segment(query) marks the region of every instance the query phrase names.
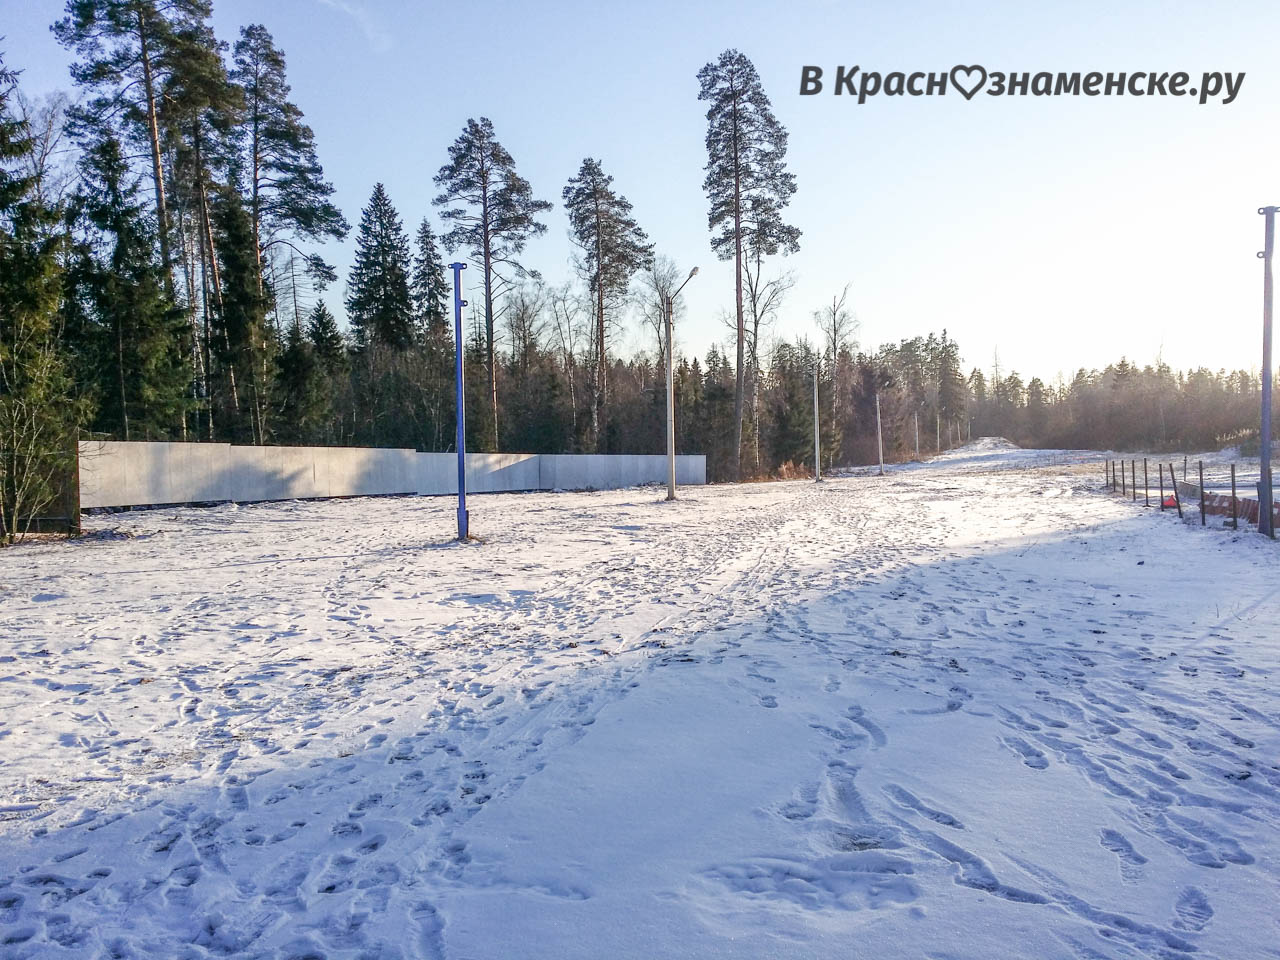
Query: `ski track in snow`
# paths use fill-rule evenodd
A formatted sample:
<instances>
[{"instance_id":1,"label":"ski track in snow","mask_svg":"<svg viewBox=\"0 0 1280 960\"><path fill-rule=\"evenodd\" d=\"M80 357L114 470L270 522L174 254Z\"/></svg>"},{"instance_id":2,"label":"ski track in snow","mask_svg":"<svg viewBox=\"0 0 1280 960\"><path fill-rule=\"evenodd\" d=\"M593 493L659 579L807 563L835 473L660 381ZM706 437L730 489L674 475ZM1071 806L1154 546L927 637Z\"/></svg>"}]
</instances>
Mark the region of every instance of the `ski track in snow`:
<instances>
[{"instance_id":1,"label":"ski track in snow","mask_svg":"<svg viewBox=\"0 0 1280 960\"><path fill-rule=\"evenodd\" d=\"M0 566L0 957L446 958L453 955L451 906L486 889L520 902L588 902L618 878L548 868L535 875L472 854L490 811L514 802L531 778L552 777L565 751L588 750L598 718L621 716L636 689L679 689L681 670L715 683L773 724L799 718L808 739L793 746L811 771L787 795L743 794L762 825L734 854L668 880L672 900L685 899L707 939L684 945L690 956L725 949L724 929L762 936L780 956L825 955L815 929L917 945L920 957L993 956L954 937L917 934L928 917L1020 917L1043 934L1040 957L1280 957L1274 908L1280 889L1279 555L1257 537L1189 526L1101 493L1101 465L992 472L1001 449L978 446L975 459L830 481L687 489L677 504L657 503L654 491L484 496L471 504L483 544L451 545L452 500L386 499L153 511L92 518L89 527L133 534L5 551Z\"/></svg>"}]
</instances>

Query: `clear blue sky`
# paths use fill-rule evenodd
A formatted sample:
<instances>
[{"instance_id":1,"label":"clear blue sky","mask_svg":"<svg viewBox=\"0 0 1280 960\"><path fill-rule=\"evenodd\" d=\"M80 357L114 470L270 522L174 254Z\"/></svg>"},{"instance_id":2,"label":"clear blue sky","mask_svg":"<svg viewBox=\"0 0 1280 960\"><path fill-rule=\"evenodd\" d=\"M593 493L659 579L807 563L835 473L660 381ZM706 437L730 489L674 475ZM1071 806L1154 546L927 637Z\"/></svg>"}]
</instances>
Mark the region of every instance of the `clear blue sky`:
<instances>
[{"instance_id":1,"label":"clear blue sky","mask_svg":"<svg viewBox=\"0 0 1280 960\"><path fill-rule=\"evenodd\" d=\"M865 346L946 328L960 342L967 365L989 369L997 347L1003 368L1046 378L1126 356L1143 364L1162 354L1174 367L1258 367L1260 354L1262 204L1280 203L1280 5L1271 0L1248 3L705 3L494 3L465 5L384 0L214 0L219 36L231 42L244 22L264 22L286 53L295 97L316 132L322 161L353 224L375 181L384 181L410 232L431 208L432 178L468 116L488 115L538 196L556 202L546 235L530 244L526 262L554 282L569 276L569 241L559 192L587 154L601 159L661 252L702 272L686 289L689 314L679 337L696 353L730 336L720 317L733 309L733 269L710 254L703 191L705 107L697 101L697 69L729 46L751 56L791 137L790 164L800 187L789 214L804 233L801 252L783 262L799 276L775 333L813 336L812 311L848 282ZM860 65L863 70L942 71L970 63L1007 71L1243 71L1248 75L1235 103L1168 97L879 97L861 106L846 97L797 95L801 65ZM32 94L69 86L66 55L47 32L62 3L7 0L1 28L9 65L25 70L23 85ZM350 241L327 251L344 275L352 257ZM633 322L623 349L647 344ZM342 284L327 296L336 307Z\"/></svg>"}]
</instances>

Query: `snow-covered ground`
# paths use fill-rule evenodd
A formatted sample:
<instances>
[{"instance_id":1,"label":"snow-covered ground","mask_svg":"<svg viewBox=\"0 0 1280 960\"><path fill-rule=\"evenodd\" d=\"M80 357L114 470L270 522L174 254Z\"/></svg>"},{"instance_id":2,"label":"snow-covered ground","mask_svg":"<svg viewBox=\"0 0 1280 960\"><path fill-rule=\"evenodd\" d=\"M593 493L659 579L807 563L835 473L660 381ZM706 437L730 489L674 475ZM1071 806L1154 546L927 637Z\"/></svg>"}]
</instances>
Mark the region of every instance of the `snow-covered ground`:
<instances>
[{"instance_id":1,"label":"snow-covered ground","mask_svg":"<svg viewBox=\"0 0 1280 960\"><path fill-rule=\"evenodd\" d=\"M1102 492L1102 462L987 444L890 476L689 489L672 505L654 491L480 496L471 502L479 544L452 545L453 503L447 499L383 499L157 511L92 518L97 537L0 551L0 957L560 958L775 957L1085 958L1280 957L1280 548L1254 534L1186 524Z\"/></svg>"}]
</instances>

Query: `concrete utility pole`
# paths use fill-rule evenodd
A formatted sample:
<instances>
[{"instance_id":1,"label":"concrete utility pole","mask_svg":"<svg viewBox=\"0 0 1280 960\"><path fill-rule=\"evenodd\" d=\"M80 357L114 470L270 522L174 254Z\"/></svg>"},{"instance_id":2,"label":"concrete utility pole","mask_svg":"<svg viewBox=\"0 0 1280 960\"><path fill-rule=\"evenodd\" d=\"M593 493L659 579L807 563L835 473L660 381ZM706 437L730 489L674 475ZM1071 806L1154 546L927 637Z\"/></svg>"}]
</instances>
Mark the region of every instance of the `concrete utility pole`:
<instances>
[{"instance_id":1,"label":"concrete utility pole","mask_svg":"<svg viewBox=\"0 0 1280 960\"><path fill-rule=\"evenodd\" d=\"M454 300L456 351L455 371L456 391L456 442L458 479L457 538L460 542L469 539L469 517L466 505L466 460L464 366L464 344L462 330L462 308L468 304L462 298L460 274L466 267L466 263L456 262L449 265L453 272L455 293Z\"/></svg>"},{"instance_id":2,"label":"concrete utility pole","mask_svg":"<svg viewBox=\"0 0 1280 960\"><path fill-rule=\"evenodd\" d=\"M879 457L879 474L884 475L883 443L882 436L881 415L878 391L875 398L876 407L877 427L878 453Z\"/></svg>"},{"instance_id":3,"label":"concrete utility pole","mask_svg":"<svg viewBox=\"0 0 1280 960\"><path fill-rule=\"evenodd\" d=\"M1264 260L1263 339L1261 414L1260 433L1259 532L1275 539L1273 517L1273 492L1271 466L1272 355L1273 285L1272 261L1274 252L1276 205L1259 208L1259 213L1265 217L1265 249L1257 255Z\"/></svg>"},{"instance_id":4,"label":"concrete utility pole","mask_svg":"<svg viewBox=\"0 0 1280 960\"><path fill-rule=\"evenodd\" d=\"M815 482L822 482L820 456L820 435L819 412L818 367L816 357L813 372L813 396L814 418L814 445L815 467Z\"/></svg>"},{"instance_id":5,"label":"concrete utility pole","mask_svg":"<svg viewBox=\"0 0 1280 960\"><path fill-rule=\"evenodd\" d=\"M918 409L914 414L915 438L915 452L916 460L920 461L919 431L919 422Z\"/></svg>"},{"instance_id":6,"label":"concrete utility pole","mask_svg":"<svg viewBox=\"0 0 1280 960\"><path fill-rule=\"evenodd\" d=\"M698 272L696 265L681 285L672 296L667 298L665 306L666 362L666 431L668 486L667 501L675 501L676 497L675 424L674 407L673 342L673 312L674 300L688 283Z\"/></svg>"},{"instance_id":7,"label":"concrete utility pole","mask_svg":"<svg viewBox=\"0 0 1280 960\"><path fill-rule=\"evenodd\" d=\"M939 454L941 451L940 418L940 413L936 413L935 418L935 427L936 435L935 440L936 450Z\"/></svg>"}]
</instances>

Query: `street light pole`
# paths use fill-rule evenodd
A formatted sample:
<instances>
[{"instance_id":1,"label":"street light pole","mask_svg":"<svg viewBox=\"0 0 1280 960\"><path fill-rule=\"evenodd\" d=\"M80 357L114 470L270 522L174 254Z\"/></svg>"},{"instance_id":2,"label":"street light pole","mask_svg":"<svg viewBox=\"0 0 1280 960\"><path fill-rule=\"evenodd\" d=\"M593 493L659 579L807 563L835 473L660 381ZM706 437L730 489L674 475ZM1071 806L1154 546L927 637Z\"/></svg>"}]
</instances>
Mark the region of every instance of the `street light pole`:
<instances>
[{"instance_id":1,"label":"street light pole","mask_svg":"<svg viewBox=\"0 0 1280 960\"><path fill-rule=\"evenodd\" d=\"M815 482L822 482L820 444L818 361L815 353L813 373L813 397L814 419L814 445L815 467Z\"/></svg>"},{"instance_id":2,"label":"street light pole","mask_svg":"<svg viewBox=\"0 0 1280 960\"><path fill-rule=\"evenodd\" d=\"M1273 519L1273 493L1271 467L1272 342L1273 280L1272 265L1275 240L1275 226L1276 206L1268 206L1259 209L1258 213L1265 216L1265 246L1259 256L1264 262L1263 345L1260 439L1259 532L1274 538L1275 534Z\"/></svg>"},{"instance_id":3,"label":"street light pole","mask_svg":"<svg viewBox=\"0 0 1280 960\"><path fill-rule=\"evenodd\" d=\"M459 542L469 539L469 517L466 505L466 470L464 360L464 346L462 336L462 308L468 304L463 300L460 274L466 267L466 263L457 262L450 264L454 279L455 349L456 411L456 440L458 484L457 529Z\"/></svg>"},{"instance_id":4,"label":"street light pole","mask_svg":"<svg viewBox=\"0 0 1280 960\"><path fill-rule=\"evenodd\" d=\"M668 484L667 501L676 501L675 419L674 410L673 337L673 318L674 300L688 283L699 271L695 265L682 285L671 296L666 298L665 308L666 358L666 428Z\"/></svg>"},{"instance_id":5,"label":"street light pole","mask_svg":"<svg viewBox=\"0 0 1280 960\"><path fill-rule=\"evenodd\" d=\"M875 398L879 466L879 474L884 476L883 440L882 435L881 416L879 395L877 391Z\"/></svg>"}]
</instances>

